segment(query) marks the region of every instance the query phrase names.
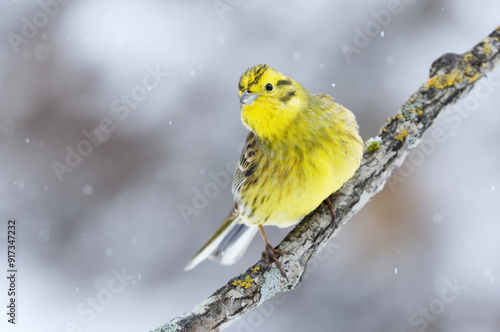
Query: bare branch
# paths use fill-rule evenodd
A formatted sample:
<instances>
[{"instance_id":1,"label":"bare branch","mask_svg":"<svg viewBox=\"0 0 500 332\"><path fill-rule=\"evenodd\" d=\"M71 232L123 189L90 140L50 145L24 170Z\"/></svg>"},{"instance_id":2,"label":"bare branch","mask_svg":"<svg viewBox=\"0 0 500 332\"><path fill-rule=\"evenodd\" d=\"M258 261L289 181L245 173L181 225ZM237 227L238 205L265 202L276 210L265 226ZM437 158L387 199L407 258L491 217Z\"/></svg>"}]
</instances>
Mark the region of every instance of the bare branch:
<instances>
[{"instance_id":1,"label":"bare branch","mask_svg":"<svg viewBox=\"0 0 500 332\"><path fill-rule=\"evenodd\" d=\"M391 175L403 162L406 157L419 143L423 135L445 108L467 94L479 79L494 68L500 61L500 25L496 30L466 53L461 55L448 53L433 62L430 72L431 78L402 106L401 110L384 125L376 139L368 144L359 169L351 180L342 187L340 194L334 201L336 217L333 223L328 208L321 205L293 229L279 245L280 250L290 251L291 255L282 256L280 260L290 282L283 279L276 267L266 270L265 262L261 260L241 275L232 279L208 298L188 312L157 328L154 332L179 331L195 331L220 330L228 326L253 309L280 292L294 289L301 280L308 263L339 231L375 194L381 190Z\"/></svg>"}]
</instances>

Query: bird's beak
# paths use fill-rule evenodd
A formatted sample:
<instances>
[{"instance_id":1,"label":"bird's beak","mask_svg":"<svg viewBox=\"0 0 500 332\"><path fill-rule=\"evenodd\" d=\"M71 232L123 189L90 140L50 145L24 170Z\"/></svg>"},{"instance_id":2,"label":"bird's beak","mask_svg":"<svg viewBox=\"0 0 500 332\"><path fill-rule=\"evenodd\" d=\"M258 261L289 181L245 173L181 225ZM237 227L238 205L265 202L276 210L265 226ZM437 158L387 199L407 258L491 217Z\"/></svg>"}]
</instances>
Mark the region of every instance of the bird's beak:
<instances>
[{"instance_id":1,"label":"bird's beak","mask_svg":"<svg viewBox=\"0 0 500 332\"><path fill-rule=\"evenodd\" d=\"M257 94L252 93L245 90L242 95L240 99L240 103L246 105L250 104L254 101L260 96Z\"/></svg>"}]
</instances>

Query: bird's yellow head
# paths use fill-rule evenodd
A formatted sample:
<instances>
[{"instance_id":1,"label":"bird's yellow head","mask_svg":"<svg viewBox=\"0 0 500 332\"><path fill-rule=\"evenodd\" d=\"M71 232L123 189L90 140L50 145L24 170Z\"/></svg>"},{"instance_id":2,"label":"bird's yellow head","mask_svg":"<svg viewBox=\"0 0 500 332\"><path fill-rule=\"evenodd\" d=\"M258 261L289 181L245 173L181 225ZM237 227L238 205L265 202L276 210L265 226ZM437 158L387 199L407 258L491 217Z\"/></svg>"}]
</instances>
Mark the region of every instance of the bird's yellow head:
<instances>
[{"instance_id":1,"label":"bird's yellow head","mask_svg":"<svg viewBox=\"0 0 500 332\"><path fill-rule=\"evenodd\" d=\"M280 139L286 130L288 126L307 105L309 93L304 89L300 83L282 74L276 70L264 64L248 68L240 78L238 86L238 92L240 97L242 122L245 126L256 134L258 138L270 140Z\"/></svg>"}]
</instances>

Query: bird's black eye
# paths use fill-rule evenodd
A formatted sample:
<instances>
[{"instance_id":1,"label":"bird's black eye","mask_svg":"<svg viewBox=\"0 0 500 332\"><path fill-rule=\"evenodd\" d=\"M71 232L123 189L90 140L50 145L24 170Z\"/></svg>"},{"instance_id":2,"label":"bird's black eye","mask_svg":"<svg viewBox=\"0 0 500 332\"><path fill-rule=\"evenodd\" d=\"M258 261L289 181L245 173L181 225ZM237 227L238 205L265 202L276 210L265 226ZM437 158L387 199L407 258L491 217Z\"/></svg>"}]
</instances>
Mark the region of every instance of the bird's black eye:
<instances>
[{"instance_id":1,"label":"bird's black eye","mask_svg":"<svg viewBox=\"0 0 500 332\"><path fill-rule=\"evenodd\" d=\"M267 91L272 91L273 89L273 85L271 83L267 83L266 88Z\"/></svg>"}]
</instances>

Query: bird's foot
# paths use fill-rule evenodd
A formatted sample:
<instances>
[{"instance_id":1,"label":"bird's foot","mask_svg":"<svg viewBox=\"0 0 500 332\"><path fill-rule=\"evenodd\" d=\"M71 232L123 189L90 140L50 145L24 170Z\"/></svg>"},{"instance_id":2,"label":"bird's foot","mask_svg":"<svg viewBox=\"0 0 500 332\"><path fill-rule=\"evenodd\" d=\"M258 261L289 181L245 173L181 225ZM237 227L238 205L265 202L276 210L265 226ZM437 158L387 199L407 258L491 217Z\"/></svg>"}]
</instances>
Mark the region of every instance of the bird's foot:
<instances>
[{"instance_id":1,"label":"bird's foot","mask_svg":"<svg viewBox=\"0 0 500 332\"><path fill-rule=\"evenodd\" d=\"M275 249L267 242L265 245L266 249L262 252L262 257L264 257L265 255L266 260L266 264L268 268L269 268L271 261L272 260L276 265L280 271L283 277L288 281L288 279L280 263L277 258L278 256L291 254L290 253L289 251L284 251L276 249Z\"/></svg>"},{"instance_id":2,"label":"bird's foot","mask_svg":"<svg viewBox=\"0 0 500 332\"><path fill-rule=\"evenodd\" d=\"M330 199L334 199L342 194L335 192L324 200L323 203L327 202L326 203L332 215L332 223L335 219L335 213L333 207L333 206Z\"/></svg>"}]
</instances>

